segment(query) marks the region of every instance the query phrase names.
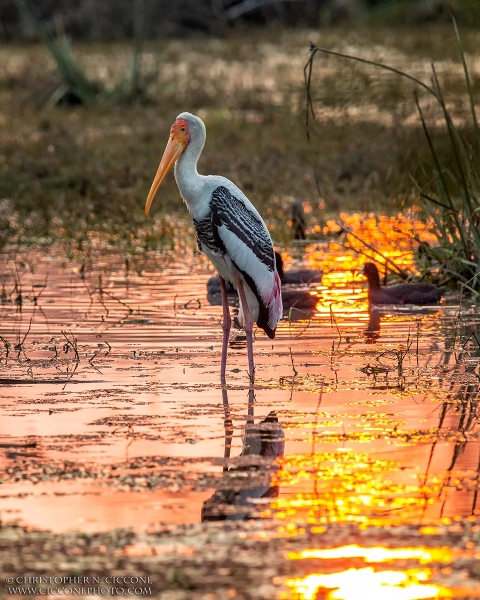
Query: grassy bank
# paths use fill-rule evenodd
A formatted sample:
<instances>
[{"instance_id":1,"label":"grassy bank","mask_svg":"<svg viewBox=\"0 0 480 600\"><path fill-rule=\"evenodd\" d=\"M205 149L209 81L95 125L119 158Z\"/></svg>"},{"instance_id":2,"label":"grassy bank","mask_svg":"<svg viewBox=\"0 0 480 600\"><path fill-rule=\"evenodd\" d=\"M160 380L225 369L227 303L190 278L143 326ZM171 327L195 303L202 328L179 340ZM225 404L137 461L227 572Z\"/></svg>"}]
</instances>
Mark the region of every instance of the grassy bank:
<instances>
[{"instance_id":1,"label":"grassy bank","mask_svg":"<svg viewBox=\"0 0 480 600\"><path fill-rule=\"evenodd\" d=\"M116 104L105 102L83 107L46 107L59 77L46 50L37 46L0 48L0 58L6 67L0 81L0 225L3 240L8 236L80 237L92 229L120 233L126 238L145 231L154 246L158 230L143 215L143 204L176 114L186 109L205 118L209 136L199 167L200 172L224 174L240 185L269 221L275 238L281 240L291 236L287 223L293 198L298 197L311 204L312 225L345 211L372 211L385 214L417 201L417 191L411 177L421 181L428 150L415 109L412 86L337 59L325 60L317 72L315 100L320 118L311 130L310 143L305 134L305 94L303 74L310 39L327 47L358 52L406 68L420 77L426 77L433 59L445 82L446 101L455 103L460 120L464 106L462 75L450 26L419 31L359 31L333 30L329 32L273 30L236 34L226 39L199 38L149 43L142 58L142 98ZM128 75L132 57L130 46L118 45L75 46L73 54L91 80L110 90ZM165 223L187 216L172 176L167 179L153 208ZM467 53L474 50L478 37L472 32L463 37ZM470 63L477 58L467 54Z\"/></svg>"}]
</instances>

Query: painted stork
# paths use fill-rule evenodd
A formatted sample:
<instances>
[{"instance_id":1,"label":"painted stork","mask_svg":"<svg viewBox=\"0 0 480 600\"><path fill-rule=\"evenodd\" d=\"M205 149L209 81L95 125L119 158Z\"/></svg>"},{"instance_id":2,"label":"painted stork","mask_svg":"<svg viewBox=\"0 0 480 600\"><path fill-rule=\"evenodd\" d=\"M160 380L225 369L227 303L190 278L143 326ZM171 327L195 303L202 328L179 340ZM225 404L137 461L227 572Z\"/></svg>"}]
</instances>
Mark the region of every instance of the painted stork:
<instances>
[{"instance_id":1,"label":"painted stork","mask_svg":"<svg viewBox=\"0 0 480 600\"><path fill-rule=\"evenodd\" d=\"M254 369L252 331L254 322L273 340L276 327L282 315L281 283L275 264L273 245L269 232L257 210L239 188L229 180L221 176L204 176L197 173L197 162L206 141L206 127L199 117L184 111L177 118L170 131L169 139L146 201L144 214L148 215L156 193L169 170L175 165L174 173L178 188L193 218L199 250L207 255L219 273L223 311L223 338L221 362L221 380L225 379L228 344L231 322L225 282L230 282L239 293L240 301L239 320L246 334L250 382L254 381Z\"/></svg>"}]
</instances>

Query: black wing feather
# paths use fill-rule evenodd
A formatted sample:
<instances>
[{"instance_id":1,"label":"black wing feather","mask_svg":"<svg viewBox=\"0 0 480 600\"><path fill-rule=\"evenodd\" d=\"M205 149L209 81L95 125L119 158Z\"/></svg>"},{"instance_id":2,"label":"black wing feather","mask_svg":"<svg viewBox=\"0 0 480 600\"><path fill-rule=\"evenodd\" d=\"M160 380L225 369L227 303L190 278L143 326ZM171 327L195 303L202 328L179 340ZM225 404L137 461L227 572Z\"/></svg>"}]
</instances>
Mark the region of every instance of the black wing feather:
<instances>
[{"instance_id":1,"label":"black wing feather","mask_svg":"<svg viewBox=\"0 0 480 600\"><path fill-rule=\"evenodd\" d=\"M205 218L199 221L194 220L197 237L197 242L200 250L204 246L214 253L226 254L226 248L219 232L219 227L225 227L247 246L251 249L259 261L263 263L272 274L276 266L272 242L263 222L253 213L249 210L241 200L236 197L224 186L220 186L214 190L210 204L211 211ZM251 275L243 270L232 260L238 270L243 276L247 284L255 295L259 303L259 317L257 323L270 337L274 338L275 332L268 325L269 316L267 308Z\"/></svg>"},{"instance_id":2,"label":"black wing feather","mask_svg":"<svg viewBox=\"0 0 480 600\"><path fill-rule=\"evenodd\" d=\"M218 232L219 227L224 226L245 244L250 247L260 261L265 264L270 271L274 271L275 261L271 240L262 221L246 207L243 202L231 194L227 188L220 186L214 190L210 204L210 212L201 220L193 219L198 244L200 249L202 244L214 252L226 253L226 248Z\"/></svg>"}]
</instances>

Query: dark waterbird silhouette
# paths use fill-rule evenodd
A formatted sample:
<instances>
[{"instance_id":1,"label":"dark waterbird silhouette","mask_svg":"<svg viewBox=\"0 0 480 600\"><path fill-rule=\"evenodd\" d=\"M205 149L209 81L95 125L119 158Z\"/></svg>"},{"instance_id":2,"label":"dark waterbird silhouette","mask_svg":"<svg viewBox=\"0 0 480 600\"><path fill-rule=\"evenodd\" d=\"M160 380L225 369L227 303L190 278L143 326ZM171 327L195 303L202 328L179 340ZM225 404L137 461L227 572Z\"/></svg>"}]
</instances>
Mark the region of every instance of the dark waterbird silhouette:
<instances>
[{"instance_id":1,"label":"dark waterbird silhouette","mask_svg":"<svg viewBox=\"0 0 480 600\"><path fill-rule=\"evenodd\" d=\"M300 198L296 198L292 205L292 227L294 234L294 239L299 240L306 240L306 227L307 229L305 213L302 200Z\"/></svg>"},{"instance_id":2,"label":"dark waterbird silhouette","mask_svg":"<svg viewBox=\"0 0 480 600\"><path fill-rule=\"evenodd\" d=\"M302 285L320 282L322 278L322 271L310 269L304 269L283 271L283 262L280 254L276 252L275 257L277 270L283 286L294 285ZM281 293L284 312L294 308L300 311L310 311L314 310L319 298L311 294L308 289L295 289L282 287ZM212 276L207 283L208 301L213 305L221 304L220 287L220 282L218 276ZM238 294L234 287L227 283L226 288L229 299L229 304L237 305L238 299Z\"/></svg>"},{"instance_id":3,"label":"dark waterbird silhouette","mask_svg":"<svg viewBox=\"0 0 480 600\"><path fill-rule=\"evenodd\" d=\"M312 311L314 310L319 299L316 295L311 293L308 289L288 289L282 288L281 292L284 312L292 309L296 309L299 311ZM207 298L210 304L214 306L221 305L221 299L220 292L213 293L212 294L209 287ZM238 296L235 290L233 289L227 292L228 301L229 305L238 307Z\"/></svg>"},{"instance_id":4,"label":"dark waterbird silhouette","mask_svg":"<svg viewBox=\"0 0 480 600\"><path fill-rule=\"evenodd\" d=\"M321 283L323 273L321 270L307 269L290 270L284 271L283 261L279 253L275 251L275 258L276 268L281 280L282 285L298 285L316 283ZM213 295L220 294L220 282L218 276L212 276L207 283L207 293ZM235 289L229 282L226 287L228 294L237 294Z\"/></svg>"},{"instance_id":5,"label":"dark waterbird silhouette","mask_svg":"<svg viewBox=\"0 0 480 600\"><path fill-rule=\"evenodd\" d=\"M390 304L401 305L405 304L424 305L438 304L444 292L444 288L439 288L431 284L419 283L409 283L401 284L389 287L382 287L377 266L373 263L366 263L360 272L368 279L368 299L370 303L375 305L382 304Z\"/></svg>"},{"instance_id":6,"label":"dark waterbird silhouette","mask_svg":"<svg viewBox=\"0 0 480 600\"><path fill-rule=\"evenodd\" d=\"M289 289L282 289L282 299L284 311L288 311L291 309L296 309L300 311L310 311L314 310L319 299L317 295L312 295L309 290Z\"/></svg>"},{"instance_id":7,"label":"dark waterbird silhouette","mask_svg":"<svg viewBox=\"0 0 480 600\"><path fill-rule=\"evenodd\" d=\"M281 280L282 285L296 285L318 283L322 282L323 271L319 270L302 268L303 269L292 269L285 271L284 268L283 261L279 253L275 253L276 268Z\"/></svg>"}]
</instances>

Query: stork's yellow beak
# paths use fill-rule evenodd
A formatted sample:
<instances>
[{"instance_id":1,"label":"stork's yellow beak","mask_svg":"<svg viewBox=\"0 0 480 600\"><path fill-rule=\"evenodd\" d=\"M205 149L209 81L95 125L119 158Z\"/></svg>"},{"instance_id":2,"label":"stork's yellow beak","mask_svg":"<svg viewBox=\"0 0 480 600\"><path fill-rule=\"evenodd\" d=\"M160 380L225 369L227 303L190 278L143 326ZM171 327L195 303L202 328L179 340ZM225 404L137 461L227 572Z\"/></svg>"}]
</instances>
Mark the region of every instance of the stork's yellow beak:
<instances>
[{"instance_id":1,"label":"stork's yellow beak","mask_svg":"<svg viewBox=\"0 0 480 600\"><path fill-rule=\"evenodd\" d=\"M169 172L183 151L186 145L183 141L176 139L176 136L172 135L169 140L166 147L156 174L146 201L145 210L145 214L147 217L156 194L167 173Z\"/></svg>"}]
</instances>

